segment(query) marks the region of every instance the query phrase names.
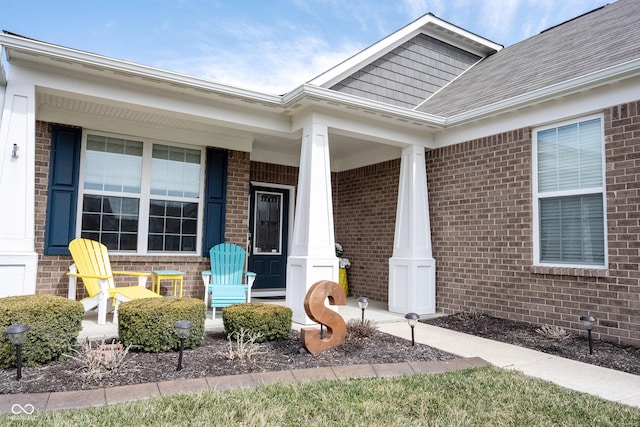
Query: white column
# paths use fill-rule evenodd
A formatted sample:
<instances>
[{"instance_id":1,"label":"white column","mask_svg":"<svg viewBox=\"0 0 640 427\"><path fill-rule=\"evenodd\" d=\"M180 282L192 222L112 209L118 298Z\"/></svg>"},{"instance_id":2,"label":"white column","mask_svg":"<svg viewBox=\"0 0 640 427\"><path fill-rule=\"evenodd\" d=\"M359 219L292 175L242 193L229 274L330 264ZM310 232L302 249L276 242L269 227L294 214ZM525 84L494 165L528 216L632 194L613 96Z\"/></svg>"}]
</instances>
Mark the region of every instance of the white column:
<instances>
[{"instance_id":1,"label":"white column","mask_svg":"<svg viewBox=\"0 0 640 427\"><path fill-rule=\"evenodd\" d=\"M35 252L34 227L35 171L35 88L33 84L9 81L6 87L0 125L0 199L2 203L0 210L0 281L0 297L35 293L37 265L37 256Z\"/></svg>"},{"instance_id":2,"label":"white column","mask_svg":"<svg viewBox=\"0 0 640 427\"><path fill-rule=\"evenodd\" d=\"M435 314L435 261L432 256L431 238L428 203L427 182L424 147L410 146L403 149L401 163L393 254L389 262L389 311L397 313L414 312L420 314Z\"/></svg>"},{"instance_id":3,"label":"white column","mask_svg":"<svg viewBox=\"0 0 640 427\"><path fill-rule=\"evenodd\" d=\"M313 121L313 117L303 128L303 132L293 234L292 248L287 263L286 305L293 310L293 321L305 325L313 323L304 310L304 299L309 288L319 280L327 280L338 281L338 260L335 254L335 245L328 136L327 126Z\"/></svg>"}]
</instances>

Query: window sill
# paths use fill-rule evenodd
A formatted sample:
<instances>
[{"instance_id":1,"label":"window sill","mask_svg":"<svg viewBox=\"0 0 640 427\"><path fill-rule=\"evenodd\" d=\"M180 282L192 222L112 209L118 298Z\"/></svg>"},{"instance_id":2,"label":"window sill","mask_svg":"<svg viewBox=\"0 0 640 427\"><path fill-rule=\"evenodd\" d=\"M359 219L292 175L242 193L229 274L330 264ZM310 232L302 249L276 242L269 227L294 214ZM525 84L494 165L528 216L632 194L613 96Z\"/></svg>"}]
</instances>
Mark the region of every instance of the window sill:
<instances>
[{"instance_id":1,"label":"window sill","mask_svg":"<svg viewBox=\"0 0 640 427\"><path fill-rule=\"evenodd\" d=\"M568 267L544 266L531 266L530 271L535 274L561 275L562 276L591 277L609 277L609 272L607 268L590 268Z\"/></svg>"}]
</instances>

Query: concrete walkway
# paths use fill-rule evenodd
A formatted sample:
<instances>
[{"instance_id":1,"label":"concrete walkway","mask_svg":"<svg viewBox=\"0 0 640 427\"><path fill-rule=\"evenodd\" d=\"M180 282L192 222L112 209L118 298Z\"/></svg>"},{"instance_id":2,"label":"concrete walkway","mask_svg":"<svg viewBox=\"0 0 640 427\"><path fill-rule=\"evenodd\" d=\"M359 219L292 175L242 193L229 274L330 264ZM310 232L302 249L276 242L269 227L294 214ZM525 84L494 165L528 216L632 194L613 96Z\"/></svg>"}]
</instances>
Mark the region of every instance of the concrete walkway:
<instances>
[{"instance_id":1,"label":"concrete walkway","mask_svg":"<svg viewBox=\"0 0 640 427\"><path fill-rule=\"evenodd\" d=\"M458 359L444 361L388 364L357 365L272 372L181 380L81 391L11 395L0 395L0 413L9 413L23 410L39 410L68 409L101 406L153 397L241 387L251 387L267 383L384 376L397 376L418 373L435 373L484 366L492 364L502 368L518 370L530 376L544 379L570 389L640 408L640 377L635 375L574 361L519 347L420 323L414 329L415 341L457 355ZM381 332L411 340L411 332L402 315L388 312L383 304L371 303L365 312L366 318L375 320ZM79 337L100 338L117 337L117 328L112 324L98 325L89 314L83 322L83 330ZM349 298L347 306L340 307L339 312L345 319L360 318L361 312L355 300ZM222 323L219 309L216 319L207 319L205 326L207 330L222 329ZM284 304L283 300L268 302ZM294 324L294 329L299 329L302 325Z\"/></svg>"}]
</instances>

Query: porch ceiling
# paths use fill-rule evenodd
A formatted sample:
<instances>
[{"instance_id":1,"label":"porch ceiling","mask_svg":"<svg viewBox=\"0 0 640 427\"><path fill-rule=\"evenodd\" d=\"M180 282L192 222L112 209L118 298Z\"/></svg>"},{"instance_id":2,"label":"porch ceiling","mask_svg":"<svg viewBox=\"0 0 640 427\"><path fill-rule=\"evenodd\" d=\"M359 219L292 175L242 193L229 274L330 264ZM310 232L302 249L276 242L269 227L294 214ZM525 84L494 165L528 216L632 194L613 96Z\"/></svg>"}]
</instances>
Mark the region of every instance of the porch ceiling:
<instances>
[{"instance_id":1,"label":"porch ceiling","mask_svg":"<svg viewBox=\"0 0 640 427\"><path fill-rule=\"evenodd\" d=\"M298 166L301 147L301 131L291 132L260 132L255 130L234 128L222 126L213 120L160 110L155 110L129 105L105 102L100 99L87 99L40 89L36 95L36 103L38 119L110 132L142 136L159 139L197 144L251 152L251 160L293 166ZM329 137L330 159L333 171L347 170L401 157L401 148L367 139L342 131L330 128Z\"/></svg>"}]
</instances>

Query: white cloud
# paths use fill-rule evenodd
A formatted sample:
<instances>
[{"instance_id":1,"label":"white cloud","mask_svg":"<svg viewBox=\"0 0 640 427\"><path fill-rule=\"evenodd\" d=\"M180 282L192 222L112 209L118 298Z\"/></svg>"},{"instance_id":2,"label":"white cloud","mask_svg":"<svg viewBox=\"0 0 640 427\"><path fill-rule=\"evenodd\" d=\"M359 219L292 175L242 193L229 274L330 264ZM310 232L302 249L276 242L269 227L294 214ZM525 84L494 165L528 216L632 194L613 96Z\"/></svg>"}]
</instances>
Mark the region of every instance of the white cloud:
<instances>
[{"instance_id":1,"label":"white cloud","mask_svg":"<svg viewBox=\"0 0 640 427\"><path fill-rule=\"evenodd\" d=\"M202 45L203 54L180 59L180 62L162 63L162 67L193 75L197 75L217 82L270 94L283 94L308 81L359 51L362 47L348 42L337 46L328 44L324 39L312 35L307 34L286 40L269 37L258 37L259 42L255 42L256 38L250 38L241 42L241 48L235 51L223 46ZM259 33L259 29L253 28L253 32ZM246 32L241 32L242 36L246 36Z\"/></svg>"}]
</instances>

